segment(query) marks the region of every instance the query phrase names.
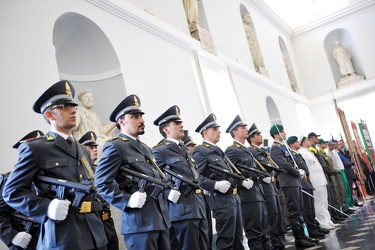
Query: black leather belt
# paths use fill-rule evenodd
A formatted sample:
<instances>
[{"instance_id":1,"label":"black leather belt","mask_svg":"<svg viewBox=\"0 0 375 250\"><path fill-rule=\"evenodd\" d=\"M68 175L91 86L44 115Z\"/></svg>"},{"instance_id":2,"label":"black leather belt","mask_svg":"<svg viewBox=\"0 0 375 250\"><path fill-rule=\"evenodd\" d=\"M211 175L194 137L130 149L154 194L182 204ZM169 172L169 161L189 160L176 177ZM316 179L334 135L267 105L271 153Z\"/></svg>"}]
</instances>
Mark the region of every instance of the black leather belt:
<instances>
[{"instance_id":1,"label":"black leather belt","mask_svg":"<svg viewBox=\"0 0 375 250\"><path fill-rule=\"evenodd\" d=\"M102 211L102 204L101 202L93 201L83 201L80 208L71 207L69 208L69 212L74 213L89 213L93 212Z\"/></svg>"}]
</instances>

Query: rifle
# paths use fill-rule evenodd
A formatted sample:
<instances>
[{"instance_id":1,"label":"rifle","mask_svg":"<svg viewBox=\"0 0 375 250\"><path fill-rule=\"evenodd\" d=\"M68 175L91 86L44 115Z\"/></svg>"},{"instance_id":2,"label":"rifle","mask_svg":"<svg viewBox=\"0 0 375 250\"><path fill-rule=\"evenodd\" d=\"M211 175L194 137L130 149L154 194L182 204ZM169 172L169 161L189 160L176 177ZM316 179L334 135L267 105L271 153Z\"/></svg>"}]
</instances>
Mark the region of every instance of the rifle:
<instances>
[{"instance_id":1,"label":"rifle","mask_svg":"<svg viewBox=\"0 0 375 250\"><path fill-rule=\"evenodd\" d=\"M266 177L272 177L266 172L264 172L257 169L253 168L247 166L242 163L237 163L236 166L241 169L254 172L255 173L261 176Z\"/></svg>"},{"instance_id":2,"label":"rifle","mask_svg":"<svg viewBox=\"0 0 375 250\"><path fill-rule=\"evenodd\" d=\"M54 178L40 175L37 175L36 178L40 183L41 189L42 187L41 196L45 195L49 198L57 198L61 200L67 199L73 196L73 200L72 205L73 207L80 208L81 202L85 195L88 194L96 193L96 189L94 185L86 185L82 184L61 179Z\"/></svg>"},{"instance_id":3,"label":"rifle","mask_svg":"<svg viewBox=\"0 0 375 250\"><path fill-rule=\"evenodd\" d=\"M10 214L10 218L12 226L18 231L21 232L23 231L33 236L31 237L37 236L37 234L39 230L40 223L39 222L34 220L31 218L17 212L11 212Z\"/></svg>"},{"instance_id":4,"label":"rifle","mask_svg":"<svg viewBox=\"0 0 375 250\"><path fill-rule=\"evenodd\" d=\"M245 180L246 178L241 174L239 174L235 173L223 168L211 163L207 165L209 166L208 167L212 169L220 172L225 174L238 180ZM214 174L210 176L211 178Z\"/></svg>"},{"instance_id":5,"label":"rifle","mask_svg":"<svg viewBox=\"0 0 375 250\"><path fill-rule=\"evenodd\" d=\"M137 187L138 185L139 189L138 191L143 193L147 187L151 186L154 188L151 194L151 196L155 199L157 198L158 194L166 189L168 189L172 188L170 182L163 181L147 175L130 169L128 167L122 166L120 168L121 174L125 177L127 177L132 180L132 185Z\"/></svg>"},{"instance_id":6,"label":"rifle","mask_svg":"<svg viewBox=\"0 0 375 250\"><path fill-rule=\"evenodd\" d=\"M283 173L287 173L287 171L286 171L282 168L278 166L276 162L269 156L267 156L267 158L272 164L267 164L266 167L267 167L278 172ZM272 165L273 163L275 165Z\"/></svg>"},{"instance_id":7,"label":"rifle","mask_svg":"<svg viewBox=\"0 0 375 250\"><path fill-rule=\"evenodd\" d=\"M166 173L166 174L168 178L168 174L171 178L172 182L177 190L180 190L182 184L184 181L187 185L187 187L185 191L184 190L184 195L189 196L189 195L193 190L200 189L201 187L199 183L195 181L192 181L184 176L175 172L170 169L166 168L164 168L164 170Z\"/></svg>"}]
</instances>

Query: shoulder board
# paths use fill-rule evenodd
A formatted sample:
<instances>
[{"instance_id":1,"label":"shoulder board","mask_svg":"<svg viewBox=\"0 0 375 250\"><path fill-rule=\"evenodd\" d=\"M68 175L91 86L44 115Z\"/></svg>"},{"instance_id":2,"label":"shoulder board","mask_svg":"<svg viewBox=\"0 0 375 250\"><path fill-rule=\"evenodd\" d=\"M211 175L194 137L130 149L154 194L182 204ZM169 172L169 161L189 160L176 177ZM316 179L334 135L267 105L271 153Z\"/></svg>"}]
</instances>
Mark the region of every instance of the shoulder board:
<instances>
[{"instance_id":1,"label":"shoulder board","mask_svg":"<svg viewBox=\"0 0 375 250\"><path fill-rule=\"evenodd\" d=\"M156 145L152 147L155 148L160 146L164 144L163 142L159 143Z\"/></svg>"},{"instance_id":2,"label":"shoulder board","mask_svg":"<svg viewBox=\"0 0 375 250\"><path fill-rule=\"evenodd\" d=\"M231 145L226 148L230 148L234 146L235 145Z\"/></svg>"},{"instance_id":3,"label":"shoulder board","mask_svg":"<svg viewBox=\"0 0 375 250\"><path fill-rule=\"evenodd\" d=\"M249 148L253 149L257 149L256 148L254 145L250 145Z\"/></svg>"},{"instance_id":4,"label":"shoulder board","mask_svg":"<svg viewBox=\"0 0 375 250\"><path fill-rule=\"evenodd\" d=\"M309 150L310 151L314 153L315 155L317 153L317 149L313 147L310 147Z\"/></svg>"},{"instance_id":5,"label":"shoulder board","mask_svg":"<svg viewBox=\"0 0 375 250\"><path fill-rule=\"evenodd\" d=\"M123 141L128 141L128 139L122 136L118 137Z\"/></svg>"},{"instance_id":6,"label":"shoulder board","mask_svg":"<svg viewBox=\"0 0 375 250\"><path fill-rule=\"evenodd\" d=\"M242 147L241 146L241 145L237 143L234 145L238 148Z\"/></svg>"},{"instance_id":7,"label":"shoulder board","mask_svg":"<svg viewBox=\"0 0 375 250\"><path fill-rule=\"evenodd\" d=\"M52 135L48 134L46 134L45 137L47 140L48 141L54 141L55 139Z\"/></svg>"},{"instance_id":8,"label":"shoulder board","mask_svg":"<svg viewBox=\"0 0 375 250\"><path fill-rule=\"evenodd\" d=\"M118 137L113 137L115 138L108 139L107 142L113 141L118 139Z\"/></svg>"},{"instance_id":9,"label":"shoulder board","mask_svg":"<svg viewBox=\"0 0 375 250\"><path fill-rule=\"evenodd\" d=\"M171 143L166 141L162 142L162 144L165 144L166 146L170 146Z\"/></svg>"},{"instance_id":10,"label":"shoulder board","mask_svg":"<svg viewBox=\"0 0 375 250\"><path fill-rule=\"evenodd\" d=\"M43 136L39 136L39 137L30 138L22 141L20 141L20 143L29 142L41 139L42 137L43 139Z\"/></svg>"},{"instance_id":11,"label":"shoulder board","mask_svg":"<svg viewBox=\"0 0 375 250\"><path fill-rule=\"evenodd\" d=\"M196 147L202 147L203 145L204 144L199 144L194 147L198 148Z\"/></svg>"},{"instance_id":12,"label":"shoulder board","mask_svg":"<svg viewBox=\"0 0 375 250\"><path fill-rule=\"evenodd\" d=\"M210 144L206 144L206 143L202 145L207 146L205 147L210 148Z\"/></svg>"}]
</instances>

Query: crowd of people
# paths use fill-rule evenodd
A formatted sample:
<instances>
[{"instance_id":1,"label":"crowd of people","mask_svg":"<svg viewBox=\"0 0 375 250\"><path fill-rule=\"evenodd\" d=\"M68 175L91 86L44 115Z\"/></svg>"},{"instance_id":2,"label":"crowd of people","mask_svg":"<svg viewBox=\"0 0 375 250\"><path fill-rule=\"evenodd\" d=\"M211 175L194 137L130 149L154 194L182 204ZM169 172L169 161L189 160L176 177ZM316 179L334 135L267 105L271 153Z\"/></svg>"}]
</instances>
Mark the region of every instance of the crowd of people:
<instances>
[{"instance_id":1,"label":"crowd of people","mask_svg":"<svg viewBox=\"0 0 375 250\"><path fill-rule=\"evenodd\" d=\"M19 150L18 161L11 172L2 175L0 199L0 238L10 249L120 249L111 211L110 205L122 211L121 230L127 249L182 249L244 249L244 234L250 250L273 249L285 249L286 244L285 235L288 229L292 230L295 240L295 245L302 248L315 246L327 234L355 211L354 206L359 206L365 192L357 184L354 164L342 141L324 140L312 132L305 137L287 136L283 126L274 123L268 131L275 141L269 149L263 146L262 133L254 123L249 128L238 114L225 131L233 138L233 143L223 151L217 144L220 140L221 131L215 115L210 113L194 130L202 136L203 142L198 145L186 134L179 106L173 105L152 122L158 127L163 139L152 149L139 139L146 132L140 98L136 95L129 95L114 109L109 118L120 131L117 137L107 140L104 144L99 159L97 137L95 131L88 131L80 138L73 138L73 130L76 126L77 104L74 100L75 90L70 82L63 80L54 84L39 97L33 106L35 112L41 114L51 127L48 132L34 131L24 137L13 146ZM370 181L374 172L363 160L366 175ZM366 195L371 195L374 190L372 183L366 182ZM216 239L214 243L212 218L215 218Z\"/></svg>"}]
</instances>

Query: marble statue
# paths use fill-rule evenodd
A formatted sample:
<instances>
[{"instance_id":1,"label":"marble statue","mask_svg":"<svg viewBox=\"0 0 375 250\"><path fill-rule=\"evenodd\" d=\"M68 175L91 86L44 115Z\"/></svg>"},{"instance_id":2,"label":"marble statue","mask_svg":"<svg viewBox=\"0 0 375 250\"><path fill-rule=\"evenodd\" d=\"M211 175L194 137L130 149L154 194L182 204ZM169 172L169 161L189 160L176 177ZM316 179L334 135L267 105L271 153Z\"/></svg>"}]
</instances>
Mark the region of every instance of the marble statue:
<instances>
[{"instance_id":1,"label":"marble statue","mask_svg":"<svg viewBox=\"0 0 375 250\"><path fill-rule=\"evenodd\" d=\"M94 131L97 136L97 142L101 147L104 143L104 142L111 138L112 131L116 129L115 123L110 123L104 126L103 127L99 117L93 108L94 104L93 98L93 94L91 89L82 89L78 94L78 98L81 103L77 108L76 121L76 125L73 129L73 136L78 139L82 137L86 132L90 131ZM102 152L99 149L98 152Z\"/></svg>"},{"instance_id":2,"label":"marble statue","mask_svg":"<svg viewBox=\"0 0 375 250\"><path fill-rule=\"evenodd\" d=\"M199 40L199 34L198 30L199 16L197 0L183 0L183 3L189 27L190 32L192 37L198 40Z\"/></svg>"},{"instance_id":3,"label":"marble statue","mask_svg":"<svg viewBox=\"0 0 375 250\"><path fill-rule=\"evenodd\" d=\"M263 67L263 62L261 54L260 48L255 31L252 26L252 20L249 12L247 12L242 15L242 19L244 27L248 42L252 57L255 68L255 70L259 73L261 73L259 68Z\"/></svg>"},{"instance_id":4,"label":"marble statue","mask_svg":"<svg viewBox=\"0 0 375 250\"><path fill-rule=\"evenodd\" d=\"M335 59L339 67L340 71L340 72L344 77L349 76L356 73L355 72L351 60L351 55L340 45L338 41L335 41L336 46L333 51L333 56Z\"/></svg>"},{"instance_id":5,"label":"marble statue","mask_svg":"<svg viewBox=\"0 0 375 250\"><path fill-rule=\"evenodd\" d=\"M281 40L280 42L280 46L283 59L287 73L290 83L292 89L295 93L299 93L299 90L295 76L290 59L289 58L285 45Z\"/></svg>"},{"instance_id":6,"label":"marble statue","mask_svg":"<svg viewBox=\"0 0 375 250\"><path fill-rule=\"evenodd\" d=\"M352 63L351 59L351 55L340 45L338 41L335 41L336 46L333 51L333 56L337 63L339 67L341 75L344 76L336 84L338 88L341 88L347 86L351 84L365 80L365 76L360 75L355 73L355 70Z\"/></svg>"}]
</instances>

